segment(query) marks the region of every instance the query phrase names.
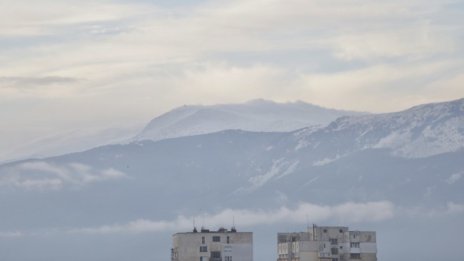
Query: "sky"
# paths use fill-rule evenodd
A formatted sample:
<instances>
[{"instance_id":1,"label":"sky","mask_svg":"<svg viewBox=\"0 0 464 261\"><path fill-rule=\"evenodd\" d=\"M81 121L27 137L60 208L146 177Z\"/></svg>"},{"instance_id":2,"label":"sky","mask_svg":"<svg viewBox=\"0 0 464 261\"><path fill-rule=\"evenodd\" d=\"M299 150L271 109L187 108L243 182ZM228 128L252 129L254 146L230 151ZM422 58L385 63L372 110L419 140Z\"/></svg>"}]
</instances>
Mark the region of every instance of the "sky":
<instances>
[{"instance_id":1,"label":"sky","mask_svg":"<svg viewBox=\"0 0 464 261\"><path fill-rule=\"evenodd\" d=\"M185 1L113 0L0 0L0 138L0 146L5 148L51 134L75 130L98 130L108 128L138 128L159 114L185 104L237 103L260 98L283 102L300 100L326 107L373 112L398 111L418 104L464 98L464 2L453 0L370 1L356 0L259 0L213 1L189 0Z\"/></svg>"}]
</instances>

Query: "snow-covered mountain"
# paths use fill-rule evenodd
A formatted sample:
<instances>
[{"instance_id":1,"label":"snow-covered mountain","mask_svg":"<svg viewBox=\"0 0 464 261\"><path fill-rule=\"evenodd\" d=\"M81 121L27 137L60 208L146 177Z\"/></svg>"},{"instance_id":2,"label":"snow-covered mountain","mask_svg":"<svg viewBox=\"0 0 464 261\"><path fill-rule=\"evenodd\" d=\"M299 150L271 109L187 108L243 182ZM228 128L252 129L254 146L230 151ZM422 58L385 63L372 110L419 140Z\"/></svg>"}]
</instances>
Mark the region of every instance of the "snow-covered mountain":
<instances>
[{"instance_id":1,"label":"snow-covered mountain","mask_svg":"<svg viewBox=\"0 0 464 261\"><path fill-rule=\"evenodd\" d=\"M355 151L377 148L390 149L393 154L397 156L412 158L419 158L457 151L463 148L464 140L464 99L454 101L417 106L405 111L392 113L349 117L342 117L334 121L326 127L321 129L307 128L295 133L297 144L295 150L306 148L317 151L323 155L330 151L337 151L338 154L333 156L339 157Z\"/></svg>"},{"instance_id":2,"label":"snow-covered mountain","mask_svg":"<svg viewBox=\"0 0 464 261\"><path fill-rule=\"evenodd\" d=\"M163 139L211 133L231 129L238 129L247 131L264 132L280 132L291 131L309 126L320 125L325 125L339 117L343 116L361 114L357 112L329 109L303 102L280 103L264 100L253 100L242 104L227 104L207 106L185 106L177 108L162 115L152 120L135 139L140 141L145 139L154 140L154 141Z\"/></svg>"},{"instance_id":3,"label":"snow-covered mountain","mask_svg":"<svg viewBox=\"0 0 464 261\"><path fill-rule=\"evenodd\" d=\"M125 144L103 146L86 151L48 158L27 160L0 165L0 255L16 249L18 260L28 260L45 254L40 249L58 245L68 249L69 256L59 257L68 260L91 260L114 259L115 255L142 260L167 260L169 255L170 234L180 229L170 221L207 213L230 213L232 209L244 216L291 213L282 217L293 220L290 215L299 215L301 228L305 223L305 215L333 224L354 225L364 222L360 228L370 226L378 232L380 256L385 260L400 260L394 254L408 255L411 246L398 238L407 238L421 246L432 244L426 228L439 226L440 230L455 231L446 234L450 240L437 239L420 260L437 260L444 251L454 251L455 261L460 260L458 248L449 248L449 242L459 242L464 226L464 99L449 102L423 105L399 112L386 114L340 117L324 127L311 127L289 132L251 132L240 130L230 130L207 134L154 141L146 140ZM274 259L275 235L274 227L253 226L248 223L247 229L266 231L255 235L257 260ZM380 202L386 209L372 211L370 202ZM297 208L304 202L318 204L303 211ZM74 242L89 242L86 251L79 247L72 247ZM106 233L117 233L119 240L105 239ZM156 232L151 237L138 234L145 229ZM367 210L358 212L355 207L359 205L366 206ZM323 217L332 215L342 215L336 220ZM274 225L272 218L260 220ZM44 227L53 232L41 234ZM298 228L292 223L284 229ZM30 251L18 251L26 245ZM279 221L279 231L286 222ZM47 255L45 259L53 259L58 257ZM31 251L38 244L43 247Z\"/></svg>"}]
</instances>

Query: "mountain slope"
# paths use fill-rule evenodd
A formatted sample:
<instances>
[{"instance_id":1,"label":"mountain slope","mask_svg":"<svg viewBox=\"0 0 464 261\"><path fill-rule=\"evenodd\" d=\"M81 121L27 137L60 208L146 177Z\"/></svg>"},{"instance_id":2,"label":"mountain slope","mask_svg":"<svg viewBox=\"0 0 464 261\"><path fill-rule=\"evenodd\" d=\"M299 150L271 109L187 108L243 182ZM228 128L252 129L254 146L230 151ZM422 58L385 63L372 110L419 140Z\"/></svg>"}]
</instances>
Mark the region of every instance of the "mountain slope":
<instances>
[{"instance_id":1,"label":"mountain slope","mask_svg":"<svg viewBox=\"0 0 464 261\"><path fill-rule=\"evenodd\" d=\"M360 114L355 112L328 109L302 102L286 103L278 103L262 100L256 100L241 104L230 104L207 106L184 106L173 110L153 119L134 140L142 140L147 139L154 140L210 133L216 132L229 129L239 129L249 131L256 131L275 132L290 131L313 125L324 125L341 116Z\"/></svg>"},{"instance_id":2,"label":"mountain slope","mask_svg":"<svg viewBox=\"0 0 464 261\"><path fill-rule=\"evenodd\" d=\"M336 120L325 128L315 131L310 128L295 133L298 144L295 148L300 149L307 147L311 150L316 149L322 155L327 151L337 151L337 154L328 154L327 157L340 157L349 152L371 148L380 148L391 149L393 154L402 157L418 158L456 151L462 148L464 143L464 99L454 101L417 106L401 112L373 115L366 115L351 117L343 117Z\"/></svg>"},{"instance_id":3,"label":"mountain slope","mask_svg":"<svg viewBox=\"0 0 464 261\"><path fill-rule=\"evenodd\" d=\"M397 113L339 118L325 127L307 128L290 132L272 133L231 130L214 133L155 141L145 140L129 144L104 146L83 152L42 159L34 159L0 165L0 210L2 214L0 225L0 243L3 235L10 236L28 232L32 235L7 241L7 245L0 244L0 253L13 249L18 253L28 242L54 245L61 242L62 237L72 242L92 241L99 248L88 246L92 253L85 260L102 260L94 253L102 251L114 259L113 241L103 241L106 232L115 227L126 253L141 260L168 259L170 234L178 229L157 231L149 240L149 247L142 249L124 244L142 238L138 233L127 235L118 230L120 225L139 220L143 224L151 220L163 222L177 219L179 215L186 217L237 209L246 216L251 211L268 214L295 208L302 202L311 202L323 206L307 212L330 211L330 207L341 203L390 202L395 212L391 220L362 224L361 228L369 225L379 232L380 250L387 246L398 251L409 251L409 245L398 239L405 237L420 245L428 243L429 237L415 236L426 227L434 227L439 224L441 229L452 231L464 228L464 184L463 99L444 103L423 105ZM261 249L265 251L275 246L274 235L256 233L256 242L267 242ZM76 228L102 228L82 237L67 231ZM267 230L280 229L286 225L288 229L294 229L295 225L277 223L277 228L263 225L246 228ZM335 224L360 225L351 219L344 220L322 219ZM63 235L39 234L45 228L54 231L65 231ZM440 259L434 247L428 253L430 257L427 261ZM440 249L447 249L448 242L441 240L434 245ZM75 247L66 246L76 252L80 251L81 242ZM463 234L458 231L448 236L458 238ZM81 260L80 256L66 258L73 261ZM391 253L383 254L393 260ZM411 233L402 233L406 227ZM396 233L385 236L390 230ZM414 226L419 220L424 224ZM259 257L264 255L257 251Z\"/></svg>"}]
</instances>

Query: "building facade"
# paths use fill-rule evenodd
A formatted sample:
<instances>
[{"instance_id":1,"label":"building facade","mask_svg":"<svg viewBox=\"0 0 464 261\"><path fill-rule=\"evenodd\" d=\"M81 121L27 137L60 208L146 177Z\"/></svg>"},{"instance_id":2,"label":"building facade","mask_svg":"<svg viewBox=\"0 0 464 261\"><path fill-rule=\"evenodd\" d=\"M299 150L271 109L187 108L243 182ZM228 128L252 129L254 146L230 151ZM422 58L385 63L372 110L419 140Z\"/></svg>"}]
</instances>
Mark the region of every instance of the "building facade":
<instances>
[{"instance_id":1,"label":"building facade","mask_svg":"<svg viewBox=\"0 0 464 261\"><path fill-rule=\"evenodd\" d=\"M253 261L253 236L252 232L237 232L234 227L230 230L222 228L217 231L211 231L204 229L198 231L194 228L193 232L179 233L174 234L172 240L173 240L171 252L171 261Z\"/></svg>"},{"instance_id":2,"label":"building facade","mask_svg":"<svg viewBox=\"0 0 464 261\"><path fill-rule=\"evenodd\" d=\"M277 251L278 257L277 261L353 261L377 261L376 233L369 231L349 231L348 227L337 227L329 226L321 227L313 225L313 227L309 227L307 232L287 233L278 233L277 244Z\"/></svg>"}]
</instances>

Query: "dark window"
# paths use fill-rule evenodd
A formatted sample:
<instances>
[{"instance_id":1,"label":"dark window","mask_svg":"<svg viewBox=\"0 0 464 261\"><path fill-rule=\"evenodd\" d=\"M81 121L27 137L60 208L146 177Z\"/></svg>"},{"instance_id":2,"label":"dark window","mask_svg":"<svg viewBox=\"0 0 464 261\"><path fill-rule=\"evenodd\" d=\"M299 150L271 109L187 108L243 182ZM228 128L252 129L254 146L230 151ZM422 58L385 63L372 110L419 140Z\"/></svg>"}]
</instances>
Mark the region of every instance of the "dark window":
<instances>
[{"instance_id":1,"label":"dark window","mask_svg":"<svg viewBox=\"0 0 464 261\"><path fill-rule=\"evenodd\" d=\"M341 233L343 233L343 230L341 229L338 231Z\"/></svg>"},{"instance_id":2,"label":"dark window","mask_svg":"<svg viewBox=\"0 0 464 261\"><path fill-rule=\"evenodd\" d=\"M338 255L338 248L332 248L331 250L331 254L334 255Z\"/></svg>"},{"instance_id":3,"label":"dark window","mask_svg":"<svg viewBox=\"0 0 464 261\"><path fill-rule=\"evenodd\" d=\"M217 251L212 251L211 254L211 258L221 258L221 252Z\"/></svg>"},{"instance_id":4,"label":"dark window","mask_svg":"<svg viewBox=\"0 0 464 261\"><path fill-rule=\"evenodd\" d=\"M202 240L202 244L205 244L205 237L203 235Z\"/></svg>"},{"instance_id":5,"label":"dark window","mask_svg":"<svg viewBox=\"0 0 464 261\"><path fill-rule=\"evenodd\" d=\"M361 258L360 253L351 253L350 256L351 259L360 259Z\"/></svg>"},{"instance_id":6,"label":"dark window","mask_svg":"<svg viewBox=\"0 0 464 261\"><path fill-rule=\"evenodd\" d=\"M213 242L220 242L221 240L220 241L220 236L213 236L212 239Z\"/></svg>"},{"instance_id":7,"label":"dark window","mask_svg":"<svg viewBox=\"0 0 464 261\"><path fill-rule=\"evenodd\" d=\"M200 252L207 252L207 246L200 246Z\"/></svg>"},{"instance_id":8,"label":"dark window","mask_svg":"<svg viewBox=\"0 0 464 261\"><path fill-rule=\"evenodd\" d=\"M332 258L332 261L338 261L338 258Z\"/></svg>"},{"instance_id":9,"label":"dark window","mask_svg":"<svg viewBox=\"0 0 464 261\"><path fill-rule=\"evenodd\" d=\"M324 229L323 232L326 233L327 233L327 229Z\"/></svg>"},{"instance_id":10,"label":"dark window","mask_svg":"<svg viewBox=\"0 0 464 261\"><path fill-rule=\"evenodd\" d=\"M332 238L331 237L330 242L333 246L334 245L338 244L338 240L335 238L336 239Z\"/></svg>"},{"instance_id":11,"label":"dark window","mask_svg":"<svg viewBox=\"0 0 464 261\"><path fill-rule=\"evenodd\" d=\"M351 242L350 245L351 248L359 248L360 247L360 243L358 242Z\"/></svg>"},{"instance_id":12,"label":"dark window","mask_svg":"<svg viewBox=\"0 0 464 261\"><path fill-rule=\"evenodd\" d=\"M230 242L230 239L228 235L227 237L227 244L231 243Z\"/></svg>"}]
</instances>

